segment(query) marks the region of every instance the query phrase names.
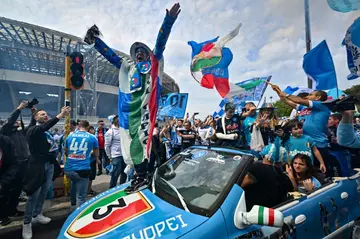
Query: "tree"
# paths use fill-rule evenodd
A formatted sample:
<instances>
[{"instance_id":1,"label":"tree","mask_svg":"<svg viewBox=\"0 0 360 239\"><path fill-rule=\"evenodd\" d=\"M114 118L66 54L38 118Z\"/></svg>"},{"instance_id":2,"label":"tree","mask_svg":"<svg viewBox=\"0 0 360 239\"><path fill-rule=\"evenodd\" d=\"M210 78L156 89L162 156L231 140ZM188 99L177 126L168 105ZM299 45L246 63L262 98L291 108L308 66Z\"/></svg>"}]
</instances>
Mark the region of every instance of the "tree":
<instances>
[{"instance_id":1,"label":"tree","mask_svg":"<svg viewBox=\"0 0 360 239\"><path fill-rule=\"evenodd\" d=\"M292 108L287 105L287 104L280 100L279 100L275 102L274 105L277 109L276 111L278 116L281 117L289 117L291 113L292 109Z\"/></svg>"},{"instance_id":2,"label":"tree","mask_svg":"<svg viewBox=\"0 0 360 239\"><path fill-rule=\"evenodd\" d=\"M359 95L360 91L360 84L356 85L354 85L351 87L343 91L348 95L351 95L356 96L354 95Z\"/></svg>"}]
</instances>

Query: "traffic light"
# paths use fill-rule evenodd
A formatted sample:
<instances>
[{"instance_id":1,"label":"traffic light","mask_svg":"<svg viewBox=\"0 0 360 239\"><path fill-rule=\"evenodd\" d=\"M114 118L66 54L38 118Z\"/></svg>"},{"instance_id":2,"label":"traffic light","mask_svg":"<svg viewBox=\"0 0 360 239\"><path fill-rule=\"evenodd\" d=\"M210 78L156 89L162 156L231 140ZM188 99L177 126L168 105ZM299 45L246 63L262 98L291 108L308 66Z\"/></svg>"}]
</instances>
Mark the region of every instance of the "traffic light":
<instances>
[{"instance_id":1,"label":"traffic light","mask_svg":"<svg viewBox=\"0 0 360 239\"><path fill-rule=\"evenodd\" d=\"M73 90L79 90L84 88L84 59L83 55L79 52L74 52L70 54L71 63L70 66L70 88Z\"/></svg>"}]
</instances>

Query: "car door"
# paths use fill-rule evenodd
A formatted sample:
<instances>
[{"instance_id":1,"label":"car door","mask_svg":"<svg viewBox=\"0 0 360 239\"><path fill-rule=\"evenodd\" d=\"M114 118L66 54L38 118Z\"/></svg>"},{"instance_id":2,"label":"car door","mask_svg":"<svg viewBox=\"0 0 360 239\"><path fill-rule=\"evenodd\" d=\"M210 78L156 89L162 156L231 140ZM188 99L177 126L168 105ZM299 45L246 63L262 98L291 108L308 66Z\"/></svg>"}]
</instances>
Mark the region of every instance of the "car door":
<instances>
[{"instance_id":1,"label":"car door","mask_svg":"<svg viewBox=\"0 0 360 239\"><path fill-rule=\"evenodd\" d=\"M297 238L323 238L326 236L331 236L336 235L336 231L348 223L349 208L351 204L348 195L350 194L345 190L349 189L346 181L338 181L340 182L331 183L320 188L308 195L297 200L297 202L293 202L292 206L288 208L285 207L282 211L284 215L284 220L287 227L291 228Z\"/></svg>"}]
</instances>

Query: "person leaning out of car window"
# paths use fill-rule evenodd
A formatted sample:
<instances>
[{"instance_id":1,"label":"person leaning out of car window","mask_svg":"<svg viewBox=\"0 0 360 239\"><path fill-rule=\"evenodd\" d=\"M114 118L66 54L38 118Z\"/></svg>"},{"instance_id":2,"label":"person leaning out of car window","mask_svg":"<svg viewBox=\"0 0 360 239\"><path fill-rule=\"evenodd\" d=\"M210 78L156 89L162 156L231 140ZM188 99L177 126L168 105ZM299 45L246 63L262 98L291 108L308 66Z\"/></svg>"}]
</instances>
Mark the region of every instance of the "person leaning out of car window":
<instances>
[{"instance_id":1,"label":"person leaning out of car window","mask_svg":"<svg viewBox=\"0 0 360 239\"><path fill-rule=\"evenodd\" d=\"M183 150L195 144L196 135L196 133L195 131L191 129L191 123L190 121L186 121L183 125L184 128L179 130L178 129L178 134L181 138L182 151Z\"/></svg>"},{"instance_id":2,"label":"person leaning out of car window","mask_svg":"<svg viewBox=\"0 0 360 239\"><path fill-rule=\"evenodd\" d=\"M241 186L245 191L245 196L247 208L249 212L254 205L258 205L272 208L273 207L287 200L287 193L294 191L294 186L289 178L282 170L282 165L287 159L287 152L285 148L280 146L281 142L280 138L277 137L274 144L271 144L265 147L260 153L263 158L263 163L259 161L251 164Z\"/></svg>"},{"instance_id":3,"label":"person leaning out of car window","mask_svg":"<svg viewBox=\"0 0 360 239\"><path fill-rule=\"evenodd\" d=\"M294 157L290 166L286 164L286 171L294 187L295 191L298 191L302 193L309 193L316 189L321 187L320 179L321 175L317 171L313 165L311 159L308 155L300 154L294 155Z\"/></svg>"}]
</instances>

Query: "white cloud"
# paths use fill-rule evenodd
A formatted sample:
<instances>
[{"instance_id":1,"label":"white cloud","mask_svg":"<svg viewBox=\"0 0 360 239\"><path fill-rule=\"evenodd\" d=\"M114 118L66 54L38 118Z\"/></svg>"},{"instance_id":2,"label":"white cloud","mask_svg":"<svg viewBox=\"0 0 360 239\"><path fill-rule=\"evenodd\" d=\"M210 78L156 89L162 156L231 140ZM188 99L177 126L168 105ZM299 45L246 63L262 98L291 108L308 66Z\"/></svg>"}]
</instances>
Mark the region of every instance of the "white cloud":
<instances>
[{"instance_id":1,"label":"white cloud","mask_svg":"<svg viewBox=\"0 0 360 239\"><path fill-rule=\"evenodd\" d=\"M215 90L208 90L200 87L190 75L189 64L191 51L186 41L193 40L200 42L218 36L226 34L240 22L244 23L239 35L228 44L234 55L234 59L230 67L230 80L235 82L258 76L273 75L272 81L282 87L300 85L306 86L306 76L302 69L302 58L305 52L305 40L304 11L303 1L275 0L244 0L240 1L236 0L225 1L221 0L180 0L182 11L173 29L164 54L165 60L165 71L177 81L182 92L190 93L188 108L191 112L201 112L201 116L211 113L217 108L220 98ZM103 40L114 48L127 52L134 41L143 41L151 47L155 44L157 34L165 14L165 9L171 7L172 1L158 0L141 1L137 0L90 0L86 1L74 0L57 1L53 0L3 0L0 11L0 15L17 20L23 21L65 32L82 37L90 26L96 23L104 35ZM343 89L360 82L359 80L347 81L346 77L348 73L345 50L340 45L346 30L357 16L357 12L348 13L344 14L332 11L328 6L326 0L320 1L310 1L310 16L313 47L326 38L332 53L338 77L339 87ZM249 52L258 53L257 59L252 61L247 58ZM268 97L275 94L269 89L264 93Z\"/></svg>"}]
</instances>

